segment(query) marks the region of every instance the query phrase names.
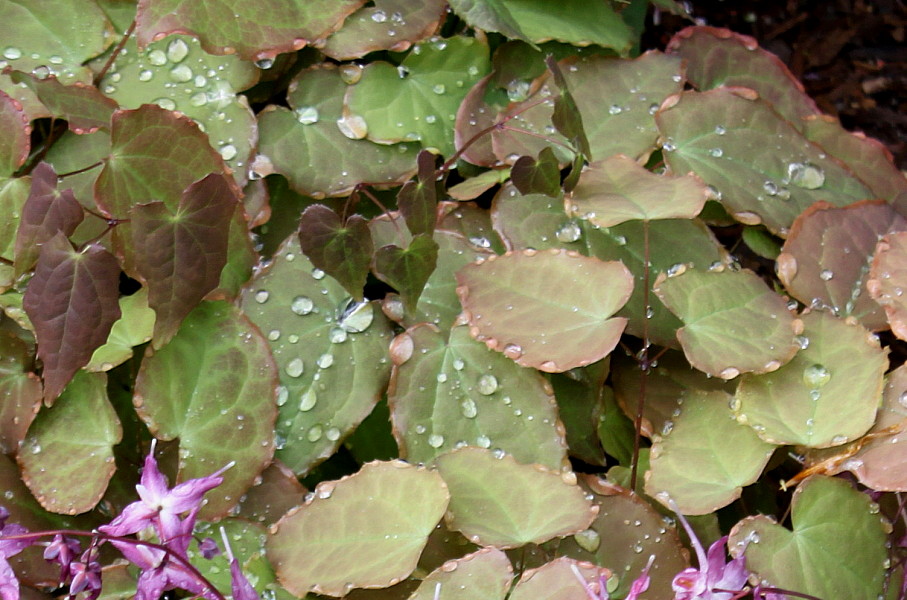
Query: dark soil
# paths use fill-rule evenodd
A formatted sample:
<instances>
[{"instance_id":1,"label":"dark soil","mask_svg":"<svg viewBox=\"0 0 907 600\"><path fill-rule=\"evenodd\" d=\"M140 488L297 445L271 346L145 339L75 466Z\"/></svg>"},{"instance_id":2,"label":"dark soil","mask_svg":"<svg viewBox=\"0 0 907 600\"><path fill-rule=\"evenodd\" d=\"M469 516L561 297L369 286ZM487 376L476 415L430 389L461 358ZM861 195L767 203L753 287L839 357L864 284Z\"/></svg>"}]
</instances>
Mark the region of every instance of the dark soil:
<instances>
[{"instance_id":1,"label":"dark soil","mask_svg":"<svg viewBox=\"0 0 907 600\"><path fill-rule=\"evenodd\" d=\"M900 0L772 0L749 2L730 0L694 0L686 3L697 23L727 28L755 37L763 47L778 55L802 82L824 112L838 117L846 128L877 138L887 145L900 169L907 168L907 2ZM664 48L673 33L690 24L689 20L661 13L657 23L651 23L644 40L644 47Z\"/></svg>"}]
</instances>

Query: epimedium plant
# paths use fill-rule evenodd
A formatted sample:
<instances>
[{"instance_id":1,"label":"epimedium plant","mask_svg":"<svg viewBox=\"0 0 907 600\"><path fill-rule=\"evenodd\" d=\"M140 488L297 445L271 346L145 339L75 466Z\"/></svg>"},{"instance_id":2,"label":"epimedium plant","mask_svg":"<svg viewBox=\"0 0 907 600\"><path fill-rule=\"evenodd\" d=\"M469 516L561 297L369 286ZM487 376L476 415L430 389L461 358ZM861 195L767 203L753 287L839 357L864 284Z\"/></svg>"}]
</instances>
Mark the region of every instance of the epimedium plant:
<instances>
[{"instance_id":1,"label":"epimedium plant","mask_svg":"<svg viewBox=\"0 0 907 600\"><path fill-rule=\"evenodd\" d=\"M211 598L230 588L238 600L326 596L360 598L904 598L904 426L907 385L903 362L907 182L883 147L823 115L780 61L747 37L702 25L682 30L663 49L638 53L637 41L649 3L495 1L194 2L109 0L0 2L4 26L0 88L0 204L8 216L0 228L1 468L5 522L0 538L0 593L43 597L63 582L65 593L152 598L171 588ZM76 562L66 531L93 539L90 554ZM231 556L212 559L209 537L220 526ZM168 491L161 469L181 483ZM678 10L663 0L653 10Z\"/></svg>"}]
</instances>

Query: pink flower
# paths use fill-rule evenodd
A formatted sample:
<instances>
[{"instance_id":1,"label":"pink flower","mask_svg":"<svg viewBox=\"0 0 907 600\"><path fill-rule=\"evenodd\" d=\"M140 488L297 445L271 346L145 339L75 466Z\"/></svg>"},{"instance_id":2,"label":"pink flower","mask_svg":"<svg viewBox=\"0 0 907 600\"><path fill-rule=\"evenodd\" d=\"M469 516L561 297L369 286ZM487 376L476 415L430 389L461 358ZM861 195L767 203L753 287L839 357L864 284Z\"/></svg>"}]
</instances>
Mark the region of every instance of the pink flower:
<instances>
[{"instance_id":1,"label":"pink flower","mask_svg":"<svg viewBox=\"0 0 907 600\"><path fill-rule=\"evenodd\" d=\"M735 597L734 593L712 591L717 589L738 592L743 590L749 576L745 566L745 557L741 555L727 563L725 547L728 537L723 537L712 544L706 554L700 542L685 518L679 511L676 505L672 502L672 508L676 513L688 535L697 556L698 569L692 567L685 569L674 577L672 584L676 600L691 600L695 599L714 600L730 600Z\"/></svg>"},{"instance_id":2,"label":"pink flower","mask_svg":"<svg viewBox=\"0 0 907 600\"><path fill-rule=\"evenodd\" d=\"M224 529L222 526L220 529L226 552L230 562L232 600L260 600L259 596L243 573L240 567L239 562L234 556Z\"/></svg>"},{"instance_id":3,"label":"pink flower","mask_svg":"<svg viewBox=\"0 0 907 600\"><path fill-rule=\"evenodd\" d=\"M9 513L4 507L0 506L0 600L19 600L19 582L12 568L7 559L17 554L35 542L29 539L7 539L11 536L19 536L28 533L25 528L17 524L6 524L5 520L9 517Z\"/></svg>"}]
</instances>

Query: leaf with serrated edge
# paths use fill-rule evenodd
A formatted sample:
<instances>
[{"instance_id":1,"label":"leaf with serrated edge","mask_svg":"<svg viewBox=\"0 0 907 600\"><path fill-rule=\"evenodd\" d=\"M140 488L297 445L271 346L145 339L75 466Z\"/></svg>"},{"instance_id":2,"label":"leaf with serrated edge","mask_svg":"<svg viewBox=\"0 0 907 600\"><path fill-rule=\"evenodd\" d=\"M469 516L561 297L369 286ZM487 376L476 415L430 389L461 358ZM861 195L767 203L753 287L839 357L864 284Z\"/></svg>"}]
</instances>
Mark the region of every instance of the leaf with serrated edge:
<instances>
[{"instance_id":1,"label":"leaf with serrated edge","mask_svg":"<svg viewBox=\"0 0 907 600\"><path fill-rule=\"evenodd\" d=\"M879 200L856 203L840 209L820 201L813 205L795 219L777 262L776 268L779 278L789 293L806 305L814 308L827 309L837 316L854 316L867 328L878 331L887 327L884 311L864 289L877 241L887 233L907 229L907 219L898 214L891 205Z\"/></svg>"},{"instance_id":2,"label":"leaf with serrated edge","mask_svg":"<svg viewBox=\"0 0 907 600\"><path fill-rule=\"evenodd\" d=\"M398 582L412 573L429 535L443 515L449 500L448 488L438 473L397 461L368 463L357 473L338 480L319 483L309 501L285 515L273 528L267 543L267 554L282 584L292 593L300 597L310 592L342 597L353 588L383 588Z\"/></svg>"},{"instance_id":3,"label":"leaf with serrated edge","mask_svg":"<svg viewBox=\"0 0 907 600\"><path fill-rule=\"evenodd\" d=\"M695 269L679 268L670 273L661 273L656 280L653 290L667 307L685 323L677 332L677 337L687 358L694 367L708 374L726 379L732 379L743 373L751 372L762 373L773 371L791 359L798 349L794 337L802 326L789 311L783 298L769 288L756 274L749 270L733 271L724 268L705 271Z\"/></svg>"},{"instance_id":4,"label":"leaf with serrated edge","mask_svg":"<svg viewBox=\"0 0 907 600\"><path fill-rule=\"evenodd\" d=\"M510 561L505 553L495 548L484 548L478 551L454 560L448 561L424 578L419 587L407 600L470 600L479 597L485 600L504 600L513 578L513 571ZM441 594L436 595L439 589Z\"/></svg>"},{"instance_id":5,"label":"leaf with serrated edge","mask_svg":"<svg viewBox=\"0 0 907 600\"><path fill-rule=\"evenodd\" d=\"M148 304L156 313L153 342L154 349L159 349L173 337L183 320L207 294L217 286L227 258L228 227L239 202L226 175L213 173L189 186L184 192L176 209L172 210L162 202L135 205L131 211L132 234L136 268L149 289Z\"/></svg>"},{"instance_id":6,"label":"leaf with serrated edge","mask_svg":"<svg viewBox=\"0 0 907 600\"><path fill-rule=\"evenodd\" d=\"M90 361L84 368L90 372L107 371L133 357L133 348L151 340L153 332L155 319L155 313L148 305L148 289L143 287L134 294L118 299L122 317L113 324L105 344L96 349Z\"/></svg>"},{"instance_id":7,"label":"leaf with serrated edge","mask_svg":"<svg viewBox=\"0 0 907 600\"><path fill-rule=\"evenodd\" d=\"M702 210L708 195L705 185L693 174L675 177L654 174L624 155L618 155L592 164L583 170L576 187L567 200L568 214L581 217L600 227L611 227L630 220L677 219L692 219Z\"/></svg>"},{"instance_id":8,"label":"leaf with serrated edge","mask_svg":"<svg viewBox=\"0 0 907 600\"><path fill-rule=\"evenodd\" d=\"M687 78L693 86L700 90L722 87L738 86L753 89L772 104L775 110L798 127L802 119L820 112L814 101L805 93L804 87L777 56L759 47L756 39L726 29L703 26L687 27L674 35L667 47L667 52L685 60Z\"/></svg>"},{"instance_id":9,"label":"leaf with serrated edge","mask_svg":"<svg viewBox=\"0 0 907 600\"><path fill-rule=\"evenodd\" d=\"M369 414L384 391L391 367L386 350L392 337L388 322L373 303L356 303L342 286L322 271L314 269L299 247L298 237L294 233L276 253L270 266L261 270L242 293L240 304L243 311L267 337L279 370L280 382L277 399L280 413L276 430L278 450L276 456L297 474L303 474L320 461L334 454L344 438Z\"/></svg>"},{"instance_id":10,"label":"leaf with serrated edge","mask_svg":"<svg viewBox=\"0 0 907 600\"><path fill-rule=\"evenodd\" d=\"M519 547L528 543L538 543L579 532L589 527L598 512L578 485L574 474L554 471L539 465L520 464L511 455L478 448L465 447L442 455L437 460L437 467L448 486L451 500L446 519L451 528L462 532L471 540L482 545L491 545L501 548Z\"/></svg>"},{"instance_id":11,"label":"leaf with serrated edge","mask_svg":"<svg viewBox=\"0 0 907 600\"><path fill-rule=\"evenodd\" d=\"M907 287L907 232L889 233L881 238L877 244L866 286L872 298L883 306L893 333L902 340L907 340L907 299L904 295L904 291Z\"/></svg>"},{"instance_id":12,"label":"leaf with serrated edge","mask_svg":"<svg viewBox=\"0 0 907 600\"><path fill-rule=\"evenodd\" d=\"M363 4L365 0L263 0L252 5L244 0L220 0L213 5L205 1L186 3L181 0L141 0L138 7L136 37L141 46L172 33L191 33L199 38L206 51L217 54L238 54L246 60L272 60L277 54L297 50L324 38L333 31L339 28L345 18Z\"/></svg>"},{"instance_id":13,"label":"leaf with serrated edge","mask_svg":"<svg viewBox=\"0 0 907 600\"><path fill-rule=\"evenodd\" d=\"M3 142L0 146L0 175L5 176L10 175L23 164L29 155L31 127L28 117L22 110L21 104L6 94L0 91L0 128L5 132Z\"/></svg>"},{"instance_id":14,"label":"leaf with serrated edge","mask_svg":"<svg viewBox=\"0 0 907 600\"><path fill-rule=\"evenodd\" d=\"M94 350L105 342L113 324L120 316L118 293L120 268L115 258L100 246L93 244L80 251L75 250L62 231L43 244L34 276L29 282L23 301L24 308L35 329L38 345L38 356L43 361L44 399L49 404L58 396L77 370L89 361Z\"/></svg>"},{"instance_id":15,"label":"leaf with serrated edge","mask_svg":"<svg viewBox=\"0 0 907 600\"><path fill-rule=\"evenodd\" d=\"M633 285L632 275L622 264L582 256L575 252L553 249L542 252L531 250L512 252L464 267L457 273L458 291L474 337L523 365L550 372L561 372L599 360L612 351L625 327L626 319L612 316L629 299Z\"/></svg>"},{"instance_id":16,"label":"leaf with serrated edge","mask_svg":"<svg viewBox=\"0 0 907 600\"><path fill-rule=\"evenodd\" d=\"M560 557L534 569L524 571L509 597L513 600L586 600L591 597L605 597L607 593L599 591L599 586L605 583L612 574L609 569L598 567L588 562L579 562L567 557ZM577 576L577 571L584 580L584 585Z\"/></svg>"},{"instance_id":17,"label":"leaf with serrated edge","mask_svg":"<svg viewBox=\"0 0 907 600\"><path fill-rule=\"evenodd\" d=\"M885 526L869 496L853 488L849 481L815 475L799 486L792 498L792 532L763 515L745 518L732 529L728 545L733 555L745 554L746 568L770 586L791 590L821 598L847 598L853 600L874 600L882 594L887 558Z\"/></svg>"},{"instance_id":18,"label":"leaf with serrated edge","mask_svg":"<svg viewBox=\"0 0 907 600\"><path fill-rule=\"evenodd\" d=\"M366 6L349 16L343 23L343 27L331 35L320 51L336 60L349 60L359 58L371 52L380 50L403 51L408 49L412 43L430 36L437 31L445 12L445 3L441 0L432 0L416 2L409 0L376 0L372 6Z\"/></svg>"},{"instance_id":19,"label":"leaf with serrated edge","mask_svg":"<svg viewBox=\"0 0 907 600\"><path fill-rule=\"evenodd\" d=\"M743 488L757 480L776 446L762 441L751 428L736 422L729 406L734 397L724 392L709 392L695 391L684 395L680 414L672 417L673 426L660 439L656 438L650 454L650 470L646 472L645 489L649 496L676 502L680 512L695 515L709 514L739 498ZM696 469L688 468L695 463Z\"/></svg>"},{"instance_id":20,"label":"leaf with serrated edge","mask_svg":"<svg viewBox=\"0 0 907 600\"><path fill-rule=\"evenodd\" d=\"M871 191L848 169L826 155L823 149L807 140L793 125L776 113L768 102L760 98L755 91L744 88L718 88L705 92L684 92L665 101L655 118L664 141L664 159L673 172L684 173L692 171L709 185L735 219L749 225L763 223L774 233L784 236L798 214L816 201L824 200L839 207L872 197Z\"/></svg>"},{"instance_id":21,"label":"leaf with serrated edge","mask_svg":"<svg viewBox=\"0 0 907 600\"><path fill-rule=\"evenodd\" d=\"M102 128L109 129L111 116L118 107L116 102L102 95L96 87L78 82L66 86L53 76L41 79L31 74L16 71L11 74L11 79L15 82L24 84L35 93L40 100L51 112L54 117L62 118L68 122L69 129L78 134L88 134Z\"/></svg>"},{"instance_id":22,"label":"leaf with serrated edge","mask_svg":"<svg viewBox=\"0 0 907 600\"><path fill-rule=\"evenodd\" d=\"M300 217L299 236L302 250L313 265L329 274L340 283L354 297L361 300L372 256L373 246L367 221L361 215L353 215L343 222L338 214L324 205L317 204L307 207Z\"/></svg>"},{"instance_id":23,"label":"leaf with serrated edge","mask_svg":"<svg viewBox=\"0 0 907 600\"><path fill-rule=\"evenodd\" d=\"M406 250L393 245L383 247L377 250L374 257L374 268L375 276L398 290L407 308L411 311L415 311L420 296L437 263L439 246L429 235L421 234L414 236Z\"/></svg>"},{"instance_id":24,"label":"leaf with serrated edge","mask_svg":"<svg viewBox=\"0 0 907 600\"><path fill-rule=\"evenodd\" d=\"M437 148L445 157L453 154L453 117L470 87L490 70L487 43L477 38L457 36L449 38L440 38L414 45L411 51L398 67L386 62L374 62L365 67L358 82L350 87L344 101L344 118L362 120L367 128L368 139L382 143L391 143L405 141L420 141L424 148ZM400 69L408 74L402 79Z\"/></svg>"},{"instance_id":25,"label":"leaf with serrated edge","mask_svg":"<svg viewBox=\"0 0 907 600\"><path fill-rule=\"evenodd\" d=\"M239 310L223 302L205 302L198 306L185 320L174 338L157 352L148 349L136 379L134 401L137 412L158 440L171 440L179 436L180 464L178 479L182 481L207 475L231 462L237 463L225 476L225 480L201 510L202 519L212 519L225 515L271 460L274 450L273 428L276 416L275 393L277 378L276 368L265 339Z\"/></svg>"},{"instance_id":26,"label":"leaf with serrated edge","mask_svg":"<svg viewBox=\"0 0 907 600\"><path fill-rule=\"evenodd\" d=\"M28 198L22 208L19 226L15 242L15 269L17 277L33 268L38 258L42 245L59 232L70 238L85 216L71 189L59 192L57 175L52 166L42 161L32 172L31 187Z\"/></svg>"},{"instance_id":27,"label":"leaf with serrated edge","mask_svg":"<svg viewBox=\"0 0 907 600\"><path fill-rule=\"evenodd\" d=\"M419 146L415 142L388 146L376 144L365 139L352 139L343 134L336 123L342 117L342 101L349 87L343 80L338 69L324 64L303 71L291 82L287 98L291 110L278 106L269 106L259 114L260 139L259 153L267 157L275 171L286 176L295 191L315 197L348 195L358 183L365 181L372 183L398 184L409 178L415 170L415 161Z\"/></svg>"},{"instance_id":28,"label":"leaf with serrated edge","mask_svg":"<svg viewBox=\"0 0 907 600\"><path fill-rule=\"evenodd\" d=\"M460 445L470 445L507 451L523 463L538 463L554 469L563 467L566 458L563 426L557 417L556 407L550 386L537 372L517 365L505 357L488 349L471 338L465 326L455 326L449 333L449 338L428 323L411 328L397 337L391 345L391 355L395 364L388 395L395 435L403 457L414 462L429 463L440 454Z\"/></svg>"},{"instance_id":29,"label":"leaf with serrated edge","mask_svg":"<svg viewBox=\"0 0 907 600\"><path fill-rule=\"evenodd\" d=\"M43 507L51 512L75 515L92 509L102 496L115 469L113 453L113 446L121 441L123 432L118 418L107 397L107 375L79 373L70 383L52 408L42 410L32 424L18 454L18 460L23 470L23 479ZM72 435L75 429L83 433L77 436ZM73 480L78 480L79 485L72 485Z\"/></svg>"},{"instance_id":30,"label":"leaf with serrated edge","mask_svg":"<svg viewBox=\"0 0 907 600\"><path fill-rule=\"evenodd\" d=\"M804 327L800 341L802 348L791 361L773 373L743 376L737 388L735 401L738 419L754 428L762 439L777 444L801 444L815 449L839 445L863 435L873 424L882 392L884 371L888 368L887 350L881 349L878 339L857 323L845 321L823 312L810 312L801 316Z\"/></svg>"}]
</instances>

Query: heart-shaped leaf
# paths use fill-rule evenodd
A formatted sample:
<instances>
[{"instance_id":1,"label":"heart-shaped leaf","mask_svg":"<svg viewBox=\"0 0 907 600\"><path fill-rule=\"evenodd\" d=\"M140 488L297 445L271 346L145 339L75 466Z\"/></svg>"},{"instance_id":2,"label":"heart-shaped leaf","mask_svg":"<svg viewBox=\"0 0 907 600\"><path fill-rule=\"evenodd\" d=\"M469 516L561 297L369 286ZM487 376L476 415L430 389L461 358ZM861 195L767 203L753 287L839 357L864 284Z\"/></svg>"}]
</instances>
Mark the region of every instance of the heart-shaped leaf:
<instances>
[{"instance_id":1,"label":"heart-shaped leaf","mask_svg":"<svg viewBox=\"0 0 907 600\"><path fill-rule=\"evenodd\" d=\"M614 349L626 323L626 319L611 316L629 299L632 288L632 276L623 264L584 257L575 252L552 249L543 253L532 250L512 252L464 267L457 273L458 291L474 337L523 365L551 372L560 372L600 360Z\"/></svg>"},{"instance_id":2,"label":"heart-shaped leaf","mask_svg":"<svg viewBox=\"0 0 907 600\"><path fill-rule=\"evenodd\" d=\"M878 241L866 286L872 298L884 307L888 321L894 334L901 339L907 339L907 299L904 295L904 290L907 286L907 232L899 232L886 235Z\"/></svg>"},{"instance_id":3,"label":"heart-shaped leaf","mask_svg":"<svg viewBox=\"0 0 907 600\"><path fill-rule=\"evenodd\" d=\"M888 366L887 352L881 349L878 339L858 324L838 319L825 312L810 312L801 316L804 329L798 339L801 349L791 361L773 373L741 377L736 393L738 419L754 428L762 439L777 444L799 444L815 448L837 446L861 436L872 426L882 393L883 375Z\"/></svg>"},{"instance_id":4,"label":"heart-shaped leaf","mask_svg":"<svg viewBox=\"0 0 907 600\"><path fill-rule=\"evenodd\" d=\"M560 5L562 9L553 14L545 0L494 0L494 4L503 4L528 39L534 42L544 42L552 39L580 46L595 44L623 53L630 48L632 34L630 28L610 6L603 4L589 5L580 0L569 0Z\"/></svg>"},{"instance_id":5,"label":"heart-shaped leaf","mask_svg":"<svg viewBox=\"0 0 907 600\"><path fill-rule=\"evenodd\" d=\"M206 302L199 305L185 320L177 333L168 344L156 352L149 348L136 378L134 400L137 412L158 440L179 439L180 460L179 481L205 476L231 462L237 463L201 511L202 518L214 518L225 515L271 460L274 450L274 424L277 412L275 398L277 372L266 341L260 332L239 310L224 302Z\"/></svg>"},{"instance_id":6,"label":"heart-shaped leaf","mask_svg":"<svg viewBox=\"0 0 907 600\"><path fill-rule=\"evenodd\" d=\"M450 496L439 473L398 461L367 463L358 473L339 480L320 483L306 503L289 512L274 526L267 543L267 554L282 584L292 593L301 597L310 591L335 596L344 596L353 588L383 588L398 582L413 571L429 535L445 512Z\"/></svg>"},{"instance_id":7,"label":"heart-shaped leaf","mask_svg":"<svg viewBox=\"0 0 907 600\"><path fill-rule=\"evenodd\" d=\"M664 304L685 323L676 333L689 362L698 369L723 379L732 379L743 373L752 372L763 373L775 370L792 358L798 347L793 337L801 327L787 307L784 299L770 289L756 274L749 270L733 271L720 268L704 271L680 266L658 276L653 289Z\"/></svg>"},{"instance_id":8,"label":"heart-shaped leaf","mask_svg":"<svg viewBox=\"0 0 907 600\"><path fill-rule=\"evenodd\" d=\"M511 170L511 178L515 187L523 194L537 193L556 198L560 193L560 169L558 161L552 149L547 147L541 150L536 160L529 156L523 156L516 161Z\"/></svg>"},{"instance_id":9,"label":"heart-shaped leaf","mask_svg":"<svg viewBox=\"0 0 907 600\"><path fill-rule=\"evenodd\" d=\"M393 245L385 246L377 250L374 259L375 264L374 268L376 277L398 290L408 310L415 311L422 292L437 263L439 246L428 234L420 234L413 237L408 247L403 249Z\"/></svg>"},{"instance_id":10,"label":"heart-shaped leaf","mask_svg":"<svg viewBox=\"0 0 907 600\"><path fill-rule=\"evenodd\" d=\"M361 300L370 265L373 246L367 220L359 215L351 215L344 224L338 214L324 205L316 204L308 207L300 217L299 238L302 249L313 265L329 274L340 283L353 297Z\"/></svg>"},{"instance_id":11,"label":"heart-shaped leaf","mask_svg":"<svg viewBox=\"0 0 907 600\"><path fill-rule=\"evenodd\" d=\"M183 320L220 281L222 270L227 260L229 223L239 204L230 181L225 175L213 173L186 188L176 209L172 210L163 202L135 205L131 212L131 220L136 269L149 288L148 302L156 315L153 345L157 350L163 347L175 334Z\"/></svg>"},{"instance_id":12,"label":"heart-shaped leaf","mask_svg":"<svg viewBox=\"0 0 907 600\"><path fill-rule=\"evenodd\" d=\"M513 578L513 570L510 562L505 553L498 549L489 547L445 563L424 578L419 587L407 600L469 600L478 596L486 600L504 600Z\"/></svg>"},{"instance_id":13,"label":"heart-shaped leaf","mask_svg":"<svg viewBox=\"0 0 907 600\"><path fill-rule=\"evenodd\" d=\"M847 480L816 476L799 485L792 499L792 532L765 516L748 517L736 525L730 534L729 547L734 555L745 554L747 568L771 586L792 590L822 598L847 598L855 600L874 600L882 593L887 553L885 545L886 535L876 506L868 496L854 489Z\"/></svg>"},{"instance_id":14,"label":"heart-shaped leaf","mask_svg":"<svg viewBox=\"0 0 907 600\"><path fill-rule=\"evenodd\" d=\"M451 528L461 532L476 543L504 548L517 547L530 543L541 543L555 537L569 535L588 528L598 511L586 497L584 491L577 485L574 473L560 473L541 466L520 464L511 455L478 448L462 448L438 457L437 466L450 491L450 504L446 518Z\"/></svg>"},{"instance_id":15,"label":"heart-shaped leaf","mask_svg":"<svg viewBox=\"0 0 907 600\"><path fill-rule=\"evenodd\" d=\"M24 295L23 306L35 329L38 345L38 356L43 361L44 399L49 404L58 396L77 370L88 363L94 350L105 342L113 324L120 316L118 297L120 268L115 258L99 245L92 244L80 251L74 248L63 232L58 232L54 237L45 242L41 250L35 272Z\"/></svg>"},{"instance_id":16,"label":"heart-shaped leaf","mask_svg":"<svg viewBox=\"0 0 907 600\"><path fill-rule=\"evenodd\" d=\"M36 417L18 453L18 458L23 470L23 479L43 507L52 512L75 515L92 509L101 498L115 469L112 447L121 441L123 432L118 418L107 397L107 377L102 374L80 373L71 381L52 408L45 409ZM74 430L84 432L77 436L72 435Z\"/></svg>"},{"instance_id":17,"label":"heart-shaped leaf","mask_svg":"<svg viewBox=\"0 0 907 600\"><path fill-rule=\"evenodd\" d=\"M408 49L412 43L430 36L437 31L445 12L445 3L441 0L422 1L414 4L408 0L376 0L372 5L363 7L348 17L343 23L343 27L331 35L320 50L327 55L337 60L349 60L359 58L371 52L381 50L402 51Z\"/></svg>"},{"instance_id":18,"label":"heart-shaped leaf","mask_svg":"<svg viewBox=\"0 0 907 600\"><path fill-rule=\"evenodd\" d=\"M121 316L113 325L107 340L104 344L95 350L90 361L84 368L90 372L107 371L121 364L133 356L133 348L151 340L155 322L155 312L148 306L148 289L143 287L134 294L121 297L119 301Z\"/></svg>"},{"instance_id":19,"label":"heart-shaped leaf","mask_svg":"<svg viewBox=\"0 0 907 600\"><path fill-rule=\"evenodd\" d=\"M437 204L443 192L443 187L437 180L435 169L436 155L422 149L418 156L418 182L408 182L401 189L397 197L398 208L405 218L408 229L412 235L425 234L429 235L433 232L437 218Z\"/></svg>"}]
</instances>

